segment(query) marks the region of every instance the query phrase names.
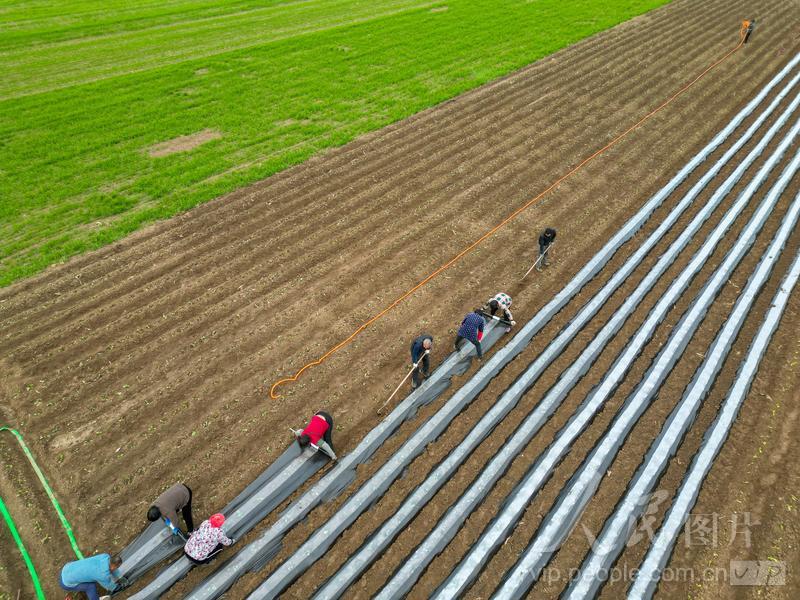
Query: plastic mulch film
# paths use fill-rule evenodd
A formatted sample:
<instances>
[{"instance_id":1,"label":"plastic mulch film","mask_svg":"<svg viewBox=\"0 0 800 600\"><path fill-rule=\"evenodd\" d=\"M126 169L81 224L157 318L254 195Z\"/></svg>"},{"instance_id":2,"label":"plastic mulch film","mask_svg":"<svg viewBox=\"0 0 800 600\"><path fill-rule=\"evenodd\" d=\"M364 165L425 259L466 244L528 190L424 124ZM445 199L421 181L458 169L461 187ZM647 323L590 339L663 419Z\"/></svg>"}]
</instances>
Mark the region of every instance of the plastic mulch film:
<instances>
[{"instance_id":1,"label":"plastic mulch film","mask_svg":"<svg viewBox=\"0 0 800 600\"><path fill-rule=\"evenodd\" d=\"M509 355L516 356L530 340L528 328L535 322L534 317L506 347L498 351L486 365L435 415L412 436L369 482L347 501L336 515L330 519L324 528L316 533L249 596L250 600L275 597L312 563L317 560L341 533L365 510L387 490L392 481L402 474L404 469L444 428L507 363ZM627 228L623 228L603 250L608 250L610 244L618 245L619 238L627 235ZM602 251L584 269L588 271L599 268L595 260L604 256ZM581 286L580 274L557 296L555 300L576 283ZM663 200L661 193L672 192L669 186L654 197ZM191 598L217 597L194 593ZM629 224L637 227L638 214Z\"/></svg>"},{"instance_id":2,"label":"plastic mulch film","mask_svg":"<svg viewBox=\"0 0 800 600\"><path fill-rule=\"evenodd\" d=\"M651 446L642 464L633 478L624 497L608 520L593 546L603 552L592 551L571 583L564 597L572 599L595 597L606 578L610 568L623 548L648 502L655 487L713 385L754 302L770 275L797 221L800 210L800 196L798 196L785 216L782 224L753 274L739 296L730 316L718 334L679 402Z\"/></svg>"},{"instance_id":3,"label":"plastic mulch film","mask_svg":"<svg viewBox=\"0 0 800 600\"><path fill-rule=\"evenodd\" d=\"M756 236L766 221L785 187L800 165L800 153L787 167L749 221L744 230L719 267L672 331L669 338L632 394L628 397L607 431L561 492L554 506L545 517L533 540L496 593L496 598L519 598L524 596L575 524L599 485L627 435L654 398L659 388L680 357L712 303L754 241ZM761 184L800 131L799 120L742 193L741 197L751 194ZM529 487L535 472L525 478L509 498L515 505L523 498L530 498ZM620 380L627 368L617 360L609 372L617 372Z\"/></svg>"},{"instance_id":4,"label":"plastic mulch film","mask_svg":"<svg viewBox=\"0 0 800 600\"><path fill-rule=\"evenodd\" d=\"M728 435L742 404L747 396L761 361L776 329L780 322L790 296L800 276L800 253L798 253L766 313L763 324L754 337L750 347L715 421L707 430L700 448L687 472L675 498L638 571L627 597L636 600L648 600L653 597L662 572L671 554L677 539L695 503L701 486Z\"/></svg>"},{"instance_id":5,"label":"plastic mulch film","mask_svg":"<svg viewBox=\"0 0 800 600\"><path fill-rule=\"evenodd\" d=\"M309 448L303 451L297 443L293 443L277 459L226 506L221 511L227 517L224 529L228 536L236 539L251 529L327 463L331 460L322 453ZM182 549L185 542L183 538L173 534L161 519L149 524L140 535L120 552L123 562L120 568L121 586L114 591L120 591L130 586L155 565ZM184 576L193 567L192 563L182 557L179 561Z\"/></svg>"},{"instance_id":6,"label":"plastic mulch film","mask_svg":"<svg viewBox=\"0 0 800 600\"><path fill-rule=\"evenodd\" d=\"M407 420L413 417L420 408L432 402L448 388L452 377L461 375L468 370L475 353L471 343L459 351L451 353L415 391L410 394L350 453L339 460L333 470L286 510L282 515L289 513L299 504L303 504L310 498L314 498L313 506L334 498L355 478L356 468L367 461L382 444ZM284 484L278 485L278 481L289 480L293 470L314 466L320 461L314 472L328 460L322 453L317 453L316 458L309 462L292 464L291 452L299 452L299 446L295 443L276 462L222 511L227 515L234 511L226 521L224 528L227 534L235 539L249 531L311 475L295 477L291 479L295 485L291 490ZM182 557L161 571L151 583L131 597L135 599L157 598L188 573L194 566L188 559ZM482 345L485 350L490 348L505 334L505 326L498 321L489 319L487 324ZM262 555L266 561L280 549L279 542L266 550ZM244 506L248 509L249 516L240 520L230 518ZM254 510L249 510L257 500L252 500L253 493L261 488L263 498ZM276 470L272 472L275 465L290 465ZM298 520L304 518L306 511ZM222 568L227 568L227 562Z\"/></svg>"},{"instance_id":7,"label":"plastic mulch film","mask_svg":"<svg viewBox=\"0 0 800 600\"><path fill-rule=\"evenodd\" d=\"M336 496L352 479L351 470L366 460L406 419L415 414L427 394L425 386L436 387L443 385L434 377L435 371L431 378L405 400L377 427L365 437L361 444L334 469L284 512L276 523L259 539L247 546L189 596L195 598L217 598L245 571L263 565L279 548L283 536L321 502ZM494 355L481 371L485 374L475 378L480 389L488 383L484 376L488 372L498 372L519 353L535 334L601 269L621 245L633 236L650 216L683 180L717 148L754 109L781 77L777 77L752 101L702 150L620 230L553 300L517 334L504 350L502 356ZM158 597L158 587L149 587L133 597L139 600ZM434 397L444 390L445 385L441 390L432 390ZM478 392L471 388L466 394Z\"/></svg>"},{"instance_id":8,"label":"plastic mulch film","mask_svg":"<svg viewBox=\"0 0 800 600\"><path fill-rule=\"evenodd\" d=\"M429 564L453 538L471 513L483 500L498 480L591 366L606 346L662 275L675 260L745 171L749 161L724 182L681 233L590 343L562 374L459 500L452 506L376 597L383 599L399 598L408 593ZM552 359L548 355L553 350L549 346L501 397L458 447L449 453L447 457L403 505L321 589L314 600L336 598L399 532L405 522L415 514L413 503L420 509L426 500L422 495L435 492L466 457L491 431L514 406ZM615 275L619 280L612 279L550 345L562 348L578 333L571 329L576 322L583 324L597 311L586 311L597 301L600 307L663 235L664 231L659 227L643 245ZM788 87L759 118L745 135L719 162L724 163L746 142L771 113L788 90ZM692 190L676 206L662 224L668 228L679 218L686 202L691 202L695 195ZM747 202L743 201L722 224L715 239L719 241ZM768 134L762 142L763 147L773 138ZM695 261L695 274L703 264ZM799 75L789 86L796 85ZM716 244L710 244L708 254ZM562 343L559 338L567 334Z\"/></svg>"}]
</instances>

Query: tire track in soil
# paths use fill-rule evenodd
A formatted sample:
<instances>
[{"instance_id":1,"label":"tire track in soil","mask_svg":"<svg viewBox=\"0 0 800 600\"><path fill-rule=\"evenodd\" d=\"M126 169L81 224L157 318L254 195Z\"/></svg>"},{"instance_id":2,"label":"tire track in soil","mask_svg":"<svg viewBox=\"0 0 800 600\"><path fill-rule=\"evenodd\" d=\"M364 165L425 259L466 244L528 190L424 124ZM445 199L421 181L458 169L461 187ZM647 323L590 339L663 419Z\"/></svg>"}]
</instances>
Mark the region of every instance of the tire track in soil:
<instances>
[{"instance_id":1,"label":"tire track in soil","mask_svg":"<svg viewBox=\"0 0 800 600\"><path fill-rule=\"evenodd\" d=\"M258 371L265 365L276 373L310 355L308 340L297 340L302 335L319 340L321 346L350 328L350 315L358 315L365 298L364 289L348 290L326 308L325 285L321 285L319 295L307 293L300 310L289 306L283 314L291 320L327 309L329 315L347 315L331 325L323 320L309 322L302 332L293 329L272 340L255 341L219 348L213 338L204 348L187 352L187 345L197 341L177 336L165 336L150 362L158 367L123 373L99 373L108 388L105 400L86 393L80 379L89 381L98 376L94 368L68 370L58 355L47 359L33 384L35 388L49 386L45 406L25 406L24 419L45 437L35 442L37 455L46 451L54 435L63 434L74 420L58 414L80 409L77 420L95 418L91 413L116 416L112 424L64 451L63 485L72 499L95 502L107 526L118 526L121 538L132 535L136 528L129 515L139 513L158 487L176 478L192 479L204 493L197 510L210 510L233 495L279 451L282 441L269 435L269 431L282 431L285 423L308 411L308 400L335 410L342 431L337 431L340 446L351 444L375 423L373 411L395 373L398 359L405 361L407 338L416 332L420 320L428 324L441 343L458 319L474 303L476 294L487 295L519 277L519 265L509 263L507 255L531 257L533 250L519 232L501 234L480 252L416 297L356 343L350 351L296 386L280 406L253 401L263 393L264 374ZM534 283L515 291L516 304L525 307L520 313L533 314L533 307L566 276L582 254L588 256L623 219L625 211L637 208L645 194L656 187L661 178L652 174L673 160L665 149L651 148L665 122L672 126L662 138L664 145L687 152L694 146L702 145L715 124L699 123L696 131L680 134L679 120L667 110L633 138L631 144L603 164L561 188L533 214L521 217L518 223L532 239L541 219L564 221L562 235L578 240L573 247L561 249L560 264ZM359 140L346 147L259 185L181 216L166 225L158 225L111 248L93 254L0 293L0 310L5 318L13 300L16 307L42 305L38 315L47 315L59 302L41 302L57 284L65 287L76 306L84 307L85 293L74 274L107 273L94 287L106 286L124 298L126 288L113 285L142 270L149 277L154 273L140 267L173 255L176 249L162 242L197 228L192 244L221 230L250 231L238 223L236 211L278 182L288 189L303 181L312 191L320 178L347 185L347 181L324 175L328 161L337 161L343 174L353 168L343 155L365 148L381 149L383 133L374 139ZM780 59L743 54L731 62L740 66L722 69L696 89L720 91L744 69L754 73L771 72ZM223 325L229 340L242 336L255 337L260 329L268 334L280 330L279 318L266 318L261 311L276 310L271 298L265 298L262 308L249 301L243 318L251 321L252 327ZM530 197L538 182L536 175L556 172L574 143L548 149L551 160L540 161L527 179L520 177L515 197ZM472 238L470 228L485 230L485 217L473 217L481 209L474 209L455 232L438 242L430 261L450 254L440 249ZM730 46L728 26L715 23L709 34L717 41L685 66L687 71ZM116 323L107 332L114 347L106 352L110 361L121 361L120 347L130 349L134 344L125 344L131 324ZM586 58L582 45L536 64L533 73L561 72L560 66L567 57ZM382 339L382 348L374 366L367 366L367 377L362 379L360 363L350 372L341 372L341 367L373 347ZM389 271L386 280L370 273L365 276L371 289L388 289L382 282L394 280L398 287L414 279L415 274L429 271L418 266L418 271L403 274ZM465 95L430 111L424 117L435 122L440 114L461 113L478 93ZM78 534L108 544L108 536L99 529L89 528L88 510L76 518ZM86 459L118 443L125 450L102 465L85 465ZM193 266L199 271L214 263L236 282L243 276L212 256L210 262L199 258ZM146 294L159 295L164 287L178 284L167 272L152 280ZM673 26L675 19L667 18L674 5L652 15L656 32ZM398 257L384 255L381 248L370 248L382 267L398 269L410 263L394 264ZM675 82L665 81L662 88L652 83L647 95L655 102L675 88ZM685 105L702 108L712 95L691 93L684 98ZM571 195L586 202L580 206L587 212L582 220L566 221L576 205ZM501 193L489 195L485 205L495 207L514 189L508 185ZM599 180L595 198L586 198L581 188L595 176ZM559 106L559 97L550 96L536 105L542 113ZM747 99L758 80L748 78L740 87L741 98ZM393 126L401 139L416 122L414 118ZM496 87L510 86L523 75L519 73L491 86L493 96ZM631 194L618 197L606 188L618 183ZM541 146L542 134L534 129L530 137L532 147ZM432 231L437 214L414 231ZM454 173L448 189L458 191L462 178ZM210 364L207 381L195 375L204 364ZM725 110L740 102L735 96L726 95ZM621 166L604 171L602 167L623 158L624 172ZM127 267L119 269L119 260L139 256ZM245 353L257 356L261 364L246 363ZM121 404L131 404L120 417L114 413ZM242 213L242 222L260 208L256 203L249 213ZM334 391L326 400L318 394L325 388ZM762 31L764 41L772 35L767 23ZM582 139L586 147L595 147L596 139ZM382 292L376 303L386 302L388 292ZM145 282L134 278L131 287L139 287ZM539 99L540 89L534 89L530 99ZM626 121L627 111L617 115L620 122ZM202 245L180 246L185 249L210 247ZM616 34L612 30L592 43ZM117 310L129 307L127 297ZM183 296L174 295L176 304L181 304ZM184 456L194 457L193 463L182 460ZM371 161L382 155L373 150ZM198 430L198 436L189 436L189 430ZM230 304L215 310L235 309ZM134 248L118 251L130 243ZM94 302L107 300L101 294ZM594 230L587 223L597 221ZM221 247L237 243L232 239Z\"/></svg>"},{"instance_id":2,"label":"tire track in soil","mask_svg":"<svg viewBox=\"0 0 800 600\"><path fill-rule=\"evenodd\" d=\"M628 283L614 295L589 327L581 335L581 344L573 346L549 368L533 389L526 396L520 405L478 450L453 479L462 479L455 490L455 481L451 481L440 494L434 497L429 507L408 527L395 544L401 548L403 552L398 552L389 566L390 562L387 557L393 553L393 548L389 549L379 563L384 563L362 576L362 581L368 581L359 590L365 597L374 594L387 577L399 566L399 561L423 538L449 505L461 495L488 458L493 455L501 443L513 430L513 424L519 422L532 407L533 398L540 398L555 381L562 370L570 364L577 354L617 307L623 302L638 282L637 274L643 276L666 247L677 235L690 217L686 214L673 229L675 233L663 240L631 277ZM739 184L731 194L725 203L706 224L679 261L668 272L662 279L660 285L652 292L614 340L598 364L605 360L606 362L625 346L629 336L641 322L671 280L680 271L709 231L713 228L725 209L725 205L731 203L736 193L742 189L745 184ZM299 583L298 594L307 595L326 576L322 573L332 573L334 568L332 563L336 562L337 567L357 548L360 543L383 519L392 514L405 494L400 492L385 500L389 505L385 509L377 508L370 512L375 513L369 519L375 523L360 525L353 528L352 535L359 538L359 544L348 543L338 552L340 541L325 557L325 566L309 570ZM553 421L544 428L531 444L537 444L536 440L544 440L540 449L536 452L525 451L525 455L529 457L538 455L550 440L556 429L554 423L558 422L560 428L586 393L605 370L595 365L579 386L567 399L561 409L554 416ZM475 411L473 418L464 418L462 422L467 423L451 435L449 429L446 436L452 437L442 452L424 460L425 465L436 465L460 438L465 435L469 428L488 408L489 404ZM439 584L436 579L442 573L447 573L455 562L446 562L443 566L430 569L435 572L432 579L425 580L416 588L419 592L431 589ZM521 460L516 468L521 469L519 477L506 476L502 483L508 492L530 463L530 459ZM498 387L497 394L486 394L493 400L518 374L516 368L513 373L503 373L497 379L503 379L503 385ZM483 509L486 513L487 523L504 495L500 495L486 502ZM406 475L407 483L402 486L409 492L424 478L423 474L412 480L410 475ZM705 192L694 204L694 208L688 212L693 215L705 201L712 192ZM534 340L533 346L539 345L537 351L529 352L527 358L518 359L524 365L537 355L542 346ZM458 556L475 541L471 538L459 544ZM551 336L544 332L543 344L554 335L555 330ZM721 180L728 173L724 172L717 178ZM340 554L338 562L334 560L334 554ZM652 221L658 223L660 219L655 215ZM585 298L589 298L589 291L582 294ZM476 530L476 536L482 531L481 527ZM611 266L608 271L612 273L615 267ZM485 457L476 461L475 456ZM447 497L439 498L444 492ZM732 165L727 171L734 170ZM440 557L437 566L442 562ZM693 289L700 287L696 284ZM710 272L707 267L705 273Z\"/></svg>"}]
</instances>

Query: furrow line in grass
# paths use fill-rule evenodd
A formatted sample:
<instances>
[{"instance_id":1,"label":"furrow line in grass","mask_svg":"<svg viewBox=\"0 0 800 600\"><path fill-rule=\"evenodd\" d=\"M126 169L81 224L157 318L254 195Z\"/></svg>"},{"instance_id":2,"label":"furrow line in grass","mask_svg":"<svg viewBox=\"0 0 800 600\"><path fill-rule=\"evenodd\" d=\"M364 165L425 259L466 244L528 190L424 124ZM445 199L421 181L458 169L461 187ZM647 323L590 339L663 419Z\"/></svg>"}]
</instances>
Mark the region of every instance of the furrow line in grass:
<instances>
[{"instance_id":1,"label":"furrow line in grass","mask_svg":"<svg viewBox=\"0 0 800 600\"><path fill-rule=\"evenodd\" d=\"M266 41L256 35L248 43L232 44L209 51L152 64L145 63L124 72L100 72L95 76L85 77L78 81L67 81L36 88L20 87L19 82L29 81L32 73L35 81L45 80L52 83L53 77L48 77L47 72L38 71L30 64L26 66L25 74L28 78L14 78L12 73L8 73L8 82L5 91L0 90L0 102L22 98L105 81L116 78L158 69L161 69L193 61L260 47L295 38L352 26L359 25L435 6L441 0L430 0L422 4L413 3L406 6L380 13L374 12L344 21L331 23L327 26L299 30L295 33L275 37ZM63 73L86 73L94 62L90 63L77 63L73 70L63 69ZM137 51L139 56L147 56L147 49L141 48ZM44 65L48 68L52 61L48 60Z\"/></svg>"},{"instance_id":2,"label":"furrow line in grass","mask_svg":"<svg viewBox=\"0 0 800 600\"><path fill-rule=\"evenodd\" d=\"M34 46L37 50L54 48L61 49L73 45L126 36L140 36L146 32L175 28L192 27L197 24L241 17L256 13L271 12L284 9L288 6L295 6L310 3L314 0L296 0L292 2L283 2L269 6L255 7L247 9L195 17L190 17L190 13L182 11L174 15L181 14L182 19L131 30L123 30L93 35L79 35L75 37L61 40L39 43ZM336 0L327 4L353 4L352 0ZM0 57L13 55L14 49L0 51ZM76 16L76 12L70 10L70 16ZM30 48L24 47L18 51L30 50ZM136 6L141 9L141 4Z\"/></svg>"}]
</instances>

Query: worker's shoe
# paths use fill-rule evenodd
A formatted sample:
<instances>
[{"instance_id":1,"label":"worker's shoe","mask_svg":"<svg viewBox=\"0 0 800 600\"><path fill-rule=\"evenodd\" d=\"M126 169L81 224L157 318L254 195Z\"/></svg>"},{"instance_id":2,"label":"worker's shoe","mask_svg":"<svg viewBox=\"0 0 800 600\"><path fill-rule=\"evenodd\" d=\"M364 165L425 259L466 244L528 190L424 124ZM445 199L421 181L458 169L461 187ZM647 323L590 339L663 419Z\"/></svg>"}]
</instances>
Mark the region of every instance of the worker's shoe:
<instances>
[{"instance_id":1,"label":"worker's shoe","mask_svg":"<svg viewBox=\"0 0 800 600\"><path fill-rule=\"evenodd\" d=\"M416 389L418 387L418 383L417 385L416 381L412 380L411 383L411 385L412 389Z\"/></svg>"},{"instance_id":2,"label":"worker's shoe","mask_svg":"<svg viewBox=\"0 0 800 600\"><path fill-rule=\"evenodd\" d=\"M105 596L100 596L99 600L110 600L111 598L111 596L109 595L103 595Z\"/></svg>"}]
</instances>

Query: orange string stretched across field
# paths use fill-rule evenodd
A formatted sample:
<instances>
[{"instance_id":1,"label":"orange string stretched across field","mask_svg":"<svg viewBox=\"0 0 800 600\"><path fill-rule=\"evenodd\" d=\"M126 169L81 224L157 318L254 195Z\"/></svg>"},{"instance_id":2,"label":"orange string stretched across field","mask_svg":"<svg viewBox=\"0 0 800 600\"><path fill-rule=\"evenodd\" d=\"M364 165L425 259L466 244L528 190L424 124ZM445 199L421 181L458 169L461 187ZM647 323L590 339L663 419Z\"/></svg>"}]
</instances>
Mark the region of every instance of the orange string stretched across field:
<instances>
[{"instance_id":1,"label":"orange string stretched across field","mask_svg":"<svg viewBox=\"0 0 800 600\"><path fill-rule=\"evenodd\" d=\"M275 399L281 397L275 393L276 388L286 383L294 382L309 368L319 365L335 353L350 343L364 330L437 276L457 262L535 203L539 202L544 196L596 158L607 151L688 90L708 73L735 53L745 42L747 29L750 23L744 20L739 32L739 43L724 55L709 66L692 80L666 100L604 146L586 158L496 225L393 301L385 308L363 323L346 338L331 348L317 359L304 365L292 376L278 380L270 388L270 398Z\"/></svg>"}]
</instances>

